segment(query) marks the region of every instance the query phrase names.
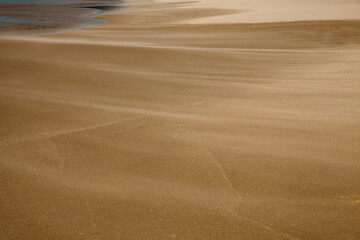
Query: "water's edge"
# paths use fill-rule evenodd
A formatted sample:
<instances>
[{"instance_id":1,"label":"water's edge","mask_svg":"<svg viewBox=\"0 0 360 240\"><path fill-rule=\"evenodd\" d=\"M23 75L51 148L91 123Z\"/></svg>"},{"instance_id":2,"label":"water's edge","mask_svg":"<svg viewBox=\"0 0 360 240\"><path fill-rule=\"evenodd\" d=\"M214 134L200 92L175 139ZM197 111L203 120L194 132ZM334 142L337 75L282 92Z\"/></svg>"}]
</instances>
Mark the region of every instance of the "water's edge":
<instances>
[{"instance_id":1,"label":"water's edge","mask_svg":"<svg viewBox=\"0 0 360 240\"><path fill-rule=\"evenodd\" d=\"M32 36L52 34L56 34L68 31L82 28L94 25L106 23L106 20L97 19L94 17L113 11L124 9L124 1L120 0L95 1L73 0L60 3L56 1L22 0L17 1L16 3L8 4L9 0L0 0L0 36L19 35Z\"/></svg>"}]
</instances>

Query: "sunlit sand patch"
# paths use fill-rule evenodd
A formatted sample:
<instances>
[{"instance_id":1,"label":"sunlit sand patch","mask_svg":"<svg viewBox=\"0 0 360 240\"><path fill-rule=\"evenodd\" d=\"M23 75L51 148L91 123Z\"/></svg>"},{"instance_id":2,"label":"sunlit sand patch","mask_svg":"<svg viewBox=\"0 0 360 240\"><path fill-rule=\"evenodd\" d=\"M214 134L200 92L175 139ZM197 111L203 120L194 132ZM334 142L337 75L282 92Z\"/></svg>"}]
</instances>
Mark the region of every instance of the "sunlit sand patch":
<instances>
[{"instance_id":1,"label":"sunlit sand patch","mask_svg":"<svg viewBox=\"0 0 360 240\"><path fill-rule=\"evenodd\" d=\"M222 1L216 0L200 0L198 1L182 1L185 3L178 6L180 7L197 8L214 8L238 10L240 12L236 14L229 14L218 16L193 19L185 22L197 24L212 23L250 23L273 22L293 21L316 20L332 20L359 19L360 5L357 1L344 1L338 0L334 1L324 0L319 1L301 0L294 1L282 0L262 0L258 1L236 0L226 0ZM179 0L157 0L161 2L183 2Z\"/></svg>"}]
</instances>

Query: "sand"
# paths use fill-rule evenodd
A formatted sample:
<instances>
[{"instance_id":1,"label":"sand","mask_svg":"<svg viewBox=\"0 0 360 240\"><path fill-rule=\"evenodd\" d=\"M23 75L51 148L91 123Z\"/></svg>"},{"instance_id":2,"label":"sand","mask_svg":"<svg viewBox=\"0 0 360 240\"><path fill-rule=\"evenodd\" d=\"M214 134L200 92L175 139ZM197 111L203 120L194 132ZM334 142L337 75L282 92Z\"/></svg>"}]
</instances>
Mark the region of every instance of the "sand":
<instances>
[{"instance_id":1,"label":"sand","mask_svg":"<svg viewBox=\"0 0 360 240\"><path fill-rule=\"evenodd\" d=\"M100 240L219 239L292 239L343 239L354 240L360 238L360 164L359 160L360 74L359 20L340 20L221 24L182 24L196 18L224 14L227 10L184 7L171 3L162 3L145 0L132 0L132 8L102 16L108 23L66 33L37 37L2 37L0 44L0 239L95 239Z\"/></svg>"},{"instance_id":2,"label":"sand","mask_svg":"<svg viewBox=\"0 0 360 240\"><path fill-rule=\"evenodd\" d=\"M188 19L184 22L195 24L204 23L252 23L273 22L294 21L317 20L350 20L359 19L360 6L359 1L327 0L318 0L314 1L310 0L258 0L254 1L246 0L202 0L190 1L168 0L157 0L160 2L184 2L180 7L189 8L201 8L220 9L227 10L228 14L206 17Z\"/></svg>"}]
</instances>

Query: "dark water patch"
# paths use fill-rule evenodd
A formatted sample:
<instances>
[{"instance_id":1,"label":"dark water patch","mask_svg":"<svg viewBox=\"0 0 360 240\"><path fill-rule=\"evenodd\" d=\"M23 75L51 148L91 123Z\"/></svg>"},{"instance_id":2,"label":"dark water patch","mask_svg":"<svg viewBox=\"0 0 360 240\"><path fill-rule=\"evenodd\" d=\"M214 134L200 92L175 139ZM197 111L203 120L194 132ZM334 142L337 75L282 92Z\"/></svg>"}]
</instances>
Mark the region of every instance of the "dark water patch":
<instances>
[{"instance_id":1,"label":"dark water patch","mask_svg":"<svg viewBox=\"0 0 360 240\"><path fill-rule=\"evenodd\" d=\"M102 20L93 18L109 11L118 10L124 8L123 1L115 0L69 0L65 1L51 0L0 0L0 36L13 35L35 35L55 33L86 27L90 25L101 24L107 22Z\"/></svg>"},{"instance_id":2,"label":"dark water patch","mask_svg":"<svg viewBox=\"0 0 360 240\"><path fill-rule=\"evenodd\" d=\"M13 23L53 23L50 21L31 21L24 19L18 19L6 17L0 17L0 22Z\"/></svg>"},{"instance_id":3,"label":"dark water patch","mask_svg":"<svg viewBox=\"0 0 360 240\"><path fill-rule=\"evenodd\" d=\"M110 11L117 10L125 7L119 6L87 6L82 8L93 9L94 9L102 11Z\"/></svg>"},{"instance_id":4,"label":"dark water patch","mask_svg":"<svg viewBox=\"0 0 360 240\"><path fill-rule=\"evenodd\" d=\"M42 4L46 5L55 4L69 4L75 2L74 0L0 0L0 7L2 3L3 4L12 4L10 5L17 4Z\"/></svg>"}]
</instances>

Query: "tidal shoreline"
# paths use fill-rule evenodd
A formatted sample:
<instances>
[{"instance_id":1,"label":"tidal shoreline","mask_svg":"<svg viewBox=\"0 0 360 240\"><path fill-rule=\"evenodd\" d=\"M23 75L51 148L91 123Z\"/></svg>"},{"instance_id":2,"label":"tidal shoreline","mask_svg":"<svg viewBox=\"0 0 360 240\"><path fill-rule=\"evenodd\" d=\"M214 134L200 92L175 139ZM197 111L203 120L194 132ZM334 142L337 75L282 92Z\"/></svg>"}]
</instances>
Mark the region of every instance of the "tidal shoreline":
<instances>
[{"instance_id":1,"label":"tidal shoreline","mask_svg":"<svg viewBox=\"0 0 360 240\"><path fill-rule=\"evenodd\" d=\"M0 2L0 36L32 36L59 33L82 28L107 22L101 19L96 19L97 16L125 8L124 1L118 0L114 1L110 0L106 1L81 1L75 0L60 4L59 2L51 3L42 2L41 5L35 1L35 3L30 1L26 4L5 4Z\"/></svg>"}]
</instances>

